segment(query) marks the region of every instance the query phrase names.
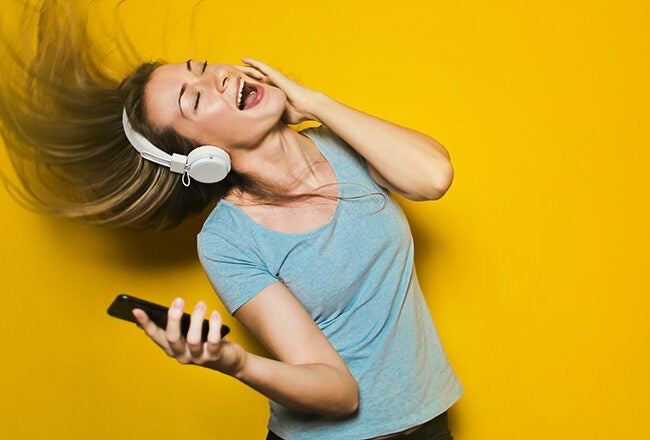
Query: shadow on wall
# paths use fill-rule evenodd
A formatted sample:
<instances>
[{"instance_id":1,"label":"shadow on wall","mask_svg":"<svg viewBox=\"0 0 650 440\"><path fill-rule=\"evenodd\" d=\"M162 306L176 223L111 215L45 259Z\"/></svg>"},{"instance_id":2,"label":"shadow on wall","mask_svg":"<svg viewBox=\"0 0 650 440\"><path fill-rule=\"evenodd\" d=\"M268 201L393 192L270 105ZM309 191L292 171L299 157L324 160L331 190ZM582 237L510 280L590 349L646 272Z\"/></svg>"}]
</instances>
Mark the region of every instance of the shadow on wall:
<instances>
[{"instance_id":1,"label":"shadow on wall","mask_svg":"<svg viewBox=\"0 0 650 440\"><path fill-rule=\"evenodd\" d=\"M79 221L43 216L38 217L39 229L47 231L53 247L58 247L76 256L98 260L106 260L117 266L134 267L144 270L165 267L177 267L190 264L197 264L196 238L208 213L206 212L191 218L172 230L156 232L131 230L90 225ZM415 259L418 266L418 275L422 284L435 283L437 261L444 256L446 245L444 230L437 228L438 221L430 215L423 215L422 207L414 208L400 199L399 201L408 219L415 243ZM426 262L426 267L422 267L422 262Z\"/></svg>"},{"instance_id":2,"label":"shadow on wall","mask_svg":"<svg viewBox=\"0 0 650 440\"><path fill-rule=\"evenodd\" d=\"M156 232L146 231L136 231L91 225L77 221L44 216L39 219L41 229L48 231L54 246L59 246L63 249L80 257L90 258L94 260L107 260L118 266L136 267L141 270L156 269L163 267L177 267L192 264L197 264L198 259L196 249L196 236L201 229L205 215L198 215L186 221L172 230Z\"/></svg>"},{"instance_id":3,"label":"shadow on wall","mask_svg":"<svg viewBox=\"0 0 650 440\"><path fill-rule=\"evenodd\" d=\"M81 222L47 216L39 216L37 227L48 234L48 247L54 248L52 255L64 252L67 260L84 262L91 261L96 264L107 266L106 273L113 273L114 269L141 273L164 271L173 271L180 268L192 266L199 272L199 264L196 249L196 236L201 228L206 215L202 214L187 220L175 229L159 232L132 231L91 225ZM229 316L224 316L226 322L231 328L236 340L253 353L263 356L270 357L269 353L238 321ZM104 304L114 297L115 292L111 292L97 298L99 309L102 317L108 319L104 312ZM215 293L206 289L204 299ZM88 307L96 307L96 304L89 304Z\"/></svg>"},{"instance_id":4,"label":"shadow on wall","mask_svg":"<svg viewBox=\"0 0 650 440\"><path fill-rule=\"evenodd\" d=\"M431 206L420 206L416 207L410 205L421 202L410 202L398 199L398 202L402 208L408 220L414 241L415 251L414 255L418 278L422 286L435 286L440 265L438 264L445 255L445 250L448 245L442 225L434 218L435 208ZM437 289L423 289L424 297L428 297Z\"/></svg>"}]
</instances>

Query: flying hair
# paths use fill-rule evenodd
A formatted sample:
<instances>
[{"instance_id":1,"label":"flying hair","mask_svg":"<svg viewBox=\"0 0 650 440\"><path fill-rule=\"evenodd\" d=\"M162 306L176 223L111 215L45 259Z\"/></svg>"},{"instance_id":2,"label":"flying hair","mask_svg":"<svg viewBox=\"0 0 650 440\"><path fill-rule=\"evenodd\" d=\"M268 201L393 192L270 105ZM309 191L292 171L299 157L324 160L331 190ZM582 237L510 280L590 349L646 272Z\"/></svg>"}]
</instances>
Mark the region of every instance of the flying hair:
<instances>
[{"instance_id":1,"label":"flying hair","mask_svg":"<svg viewBox=\"0 0 650 440\"><path fill-rule=\"evenodd\" d=\"M169 131L156 132L149 127L143 101L144 89L151 75L161 62L144 63L137 68L123 79L101 61L104 55L91 41L87 26L87 17L75 2L52 0L24 3L21 24L13 35L0 35L0 48L5 55L0 78L0 132L19 182L18 186L3 175L3 179L13 195L23 204L35 210L103 225L141 229L167 229L175 226L191 215L198 214L233 187L231 181L210 185L197 183L188 188L181 184L181 176L142 158L126 139L122 124L122 113L125 108L134 129L171 153L188 154L197 144ZM116 41L114 49L131 65L137 66L136 57L127 38Z\"/></svg>"},{"instance_id":2,"label":"flying hair","mask_svg":"<svg viewBox=\"0 0 650 440\"><path fill-rule=\"evenodd\" d=\"M284 188L270 186L233 169L219 183L203 183L200 178L187 187L181 182L185 175L143 158L127 139L123 125L123 113L133 130L169 156L187 156L200 145L196 141L182 137L170 128L153 127L149 122L144 101L145 88L154 71L165 62L158 60L142 63L131 43L124 33L116 35L111 44L111 52L122 59L117 63L108 62L108 55L91 40L86 12L76 1L58 0L10 0L12 5L22 4L22 18L10 34L0 33L0 51L4 56L0 68L0 134L18 180L17 184L0 172L0 177L11 194L24 206L37 211L106 226L154 230L173 228L189 217L203 212L231 192L237 191L256 204L280 205L313 197L329 197L318 190L305 194L288 194ZM10 27L1 22L4 32Z\"/></svg>"}]
</instances>

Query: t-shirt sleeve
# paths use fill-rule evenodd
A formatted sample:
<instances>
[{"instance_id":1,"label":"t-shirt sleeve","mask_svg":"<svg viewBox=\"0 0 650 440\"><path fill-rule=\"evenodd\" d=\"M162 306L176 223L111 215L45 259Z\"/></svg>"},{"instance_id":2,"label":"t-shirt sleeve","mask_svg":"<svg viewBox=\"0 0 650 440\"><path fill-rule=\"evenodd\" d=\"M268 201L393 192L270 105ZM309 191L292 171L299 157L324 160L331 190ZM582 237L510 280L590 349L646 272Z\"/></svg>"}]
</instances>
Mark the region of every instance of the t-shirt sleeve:
<instances>
[{"instance_id":1,"label":"t-shirt sleeve","mask_svg":"<svg viewBox=\"0 0 650 440\"><path fill-rule=\"evenodd\" d=\"M278 281L278 277L270 273L263 261L259 251L252 242L219 234L202 232L198 236L197 244L199 259L211 283L227 310L232 314L240 307L252 298L263 289L274 282Z\"/></svg>"}]
</instances>

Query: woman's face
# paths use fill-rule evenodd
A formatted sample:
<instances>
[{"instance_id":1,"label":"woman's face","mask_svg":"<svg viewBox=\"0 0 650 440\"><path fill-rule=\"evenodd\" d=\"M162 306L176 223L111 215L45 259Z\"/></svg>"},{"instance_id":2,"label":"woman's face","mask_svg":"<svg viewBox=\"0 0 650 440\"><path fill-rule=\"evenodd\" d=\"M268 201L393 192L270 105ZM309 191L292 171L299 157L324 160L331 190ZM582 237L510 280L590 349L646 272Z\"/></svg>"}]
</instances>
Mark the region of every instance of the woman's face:
<instances>
[{"instance_id":1,"label":"woman's face","mask_svg":"<svg viewBox=\"0 0 650 440\"><path fill-rule=\"evenodd\" d=\"M286 100L285 94L279 89L251 78L232 65L222 64L208 64L190 60L185 63L162 65L154 71L145 89L145 104L150 122L156 127L163 128L171 127L180 135L206 145L217 145L228 150L255 147L277 125L284 111Z\"/></svg>"}]
</instances>

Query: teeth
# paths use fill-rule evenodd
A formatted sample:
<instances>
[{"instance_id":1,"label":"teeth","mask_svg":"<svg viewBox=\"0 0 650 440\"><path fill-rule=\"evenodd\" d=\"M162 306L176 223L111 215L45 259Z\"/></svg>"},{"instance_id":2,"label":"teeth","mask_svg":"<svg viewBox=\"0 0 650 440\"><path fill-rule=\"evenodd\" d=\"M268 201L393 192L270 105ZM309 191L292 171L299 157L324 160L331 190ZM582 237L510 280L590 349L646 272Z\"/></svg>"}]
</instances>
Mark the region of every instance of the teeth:
<instances>
[{"instance_id":1,"label":"teeth","mask_svg":"<svg viewBox=\"0 0 650 440\"><path fill-rule=\"evenodd\" d=\"M242 106L241 103L244 85L245 85L245 81L242 79L240 81L238 94L237 101L237 108L241 110Z\"/></svg>"}]
</instances>

